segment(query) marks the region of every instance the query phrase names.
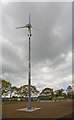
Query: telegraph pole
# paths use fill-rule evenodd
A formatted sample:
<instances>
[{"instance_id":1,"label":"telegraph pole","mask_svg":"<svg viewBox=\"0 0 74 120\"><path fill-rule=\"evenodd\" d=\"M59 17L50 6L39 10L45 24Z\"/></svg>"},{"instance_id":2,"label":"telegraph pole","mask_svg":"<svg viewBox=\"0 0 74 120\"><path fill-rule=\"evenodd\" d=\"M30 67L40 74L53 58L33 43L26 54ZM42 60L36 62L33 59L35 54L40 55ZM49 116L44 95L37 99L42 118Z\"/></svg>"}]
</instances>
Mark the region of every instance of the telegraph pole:
<instances>
[{"instance_id":1,"label":"telegraph pole","mask_svg":"<svg viewBox=\"0 0 74 120\"><path fill-rule=\"evenodd\" d=\"M29 36L29 65L28 78L28 109L31 109L31 51L30 38L32 36Z\"/></svg>"}]
</instances>

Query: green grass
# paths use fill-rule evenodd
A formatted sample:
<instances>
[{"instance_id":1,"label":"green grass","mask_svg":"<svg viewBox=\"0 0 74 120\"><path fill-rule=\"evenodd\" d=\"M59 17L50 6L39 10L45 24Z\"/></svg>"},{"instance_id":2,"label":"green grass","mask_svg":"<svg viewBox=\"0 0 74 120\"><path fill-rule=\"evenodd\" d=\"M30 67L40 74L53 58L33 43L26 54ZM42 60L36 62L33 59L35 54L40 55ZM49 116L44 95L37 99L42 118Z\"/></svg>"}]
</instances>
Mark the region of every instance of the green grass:
<instances>
[{"instance_id":1,"label":"green grass","mask_svg":"<svg viewBox=\"0 0 74 120\"><path fill-rule=\"evenodd\" d=\"M8 101L6 102L2 101L2 104L13 104L18 103L25 102L27 101Z\"/></svg>"}]
</instances>

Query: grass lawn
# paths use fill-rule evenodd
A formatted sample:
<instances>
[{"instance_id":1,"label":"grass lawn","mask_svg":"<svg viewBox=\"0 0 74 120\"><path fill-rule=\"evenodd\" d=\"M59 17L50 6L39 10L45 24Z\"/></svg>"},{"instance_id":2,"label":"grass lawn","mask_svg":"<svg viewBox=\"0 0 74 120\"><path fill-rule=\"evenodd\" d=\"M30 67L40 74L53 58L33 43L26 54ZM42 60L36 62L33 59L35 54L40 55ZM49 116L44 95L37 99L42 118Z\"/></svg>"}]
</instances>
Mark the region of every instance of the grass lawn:
<instances>
[{"instance_id":1,"label":"grass lawn","mask_svg":"<svg viewBox=\"0 0 74 120\"><path fill-rule=\"evenodd\" d=\"M24 102L24 101L2 101L2 104L12 104ZM26 102L27 101L25 101L25 102Z\"/></svg>"}]
</instances>

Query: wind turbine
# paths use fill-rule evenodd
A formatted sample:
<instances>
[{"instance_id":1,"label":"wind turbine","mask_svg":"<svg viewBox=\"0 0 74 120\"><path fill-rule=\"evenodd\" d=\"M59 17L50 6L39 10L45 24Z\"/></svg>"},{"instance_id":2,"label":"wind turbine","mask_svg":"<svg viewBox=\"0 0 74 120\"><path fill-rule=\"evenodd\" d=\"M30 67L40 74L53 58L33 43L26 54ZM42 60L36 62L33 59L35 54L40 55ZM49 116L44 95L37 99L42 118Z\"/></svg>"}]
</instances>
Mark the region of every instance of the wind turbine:
<instances>
[{"instance_id":1,"label":"wind turbine","mask_svg":"<svg viewBox=\"0 0 74 120\"><path fill-rule=\"evenodd\" d=\"M24 28L28 28L28 32L29 32L28 36L31 37L32 36L31 31L32 26L31 23L31 14L29 14L29 23L27 25L19 27L16 27L16 29Z\"/></svg>"},{"instance_id":2,"label":"wind turbine","mask_svg":"<svg viewBox=\"0 0 74 120\"><path fill-rule=\"evenodd\" d=\"M31 14L29 14L29 23L27 25L20 27L16 27L16 29L25 28L29 29L28 30L29 42L29 65L28 78L28 96L29 94L28 99L28 109L32 109L31 104L31 58L30 60L31 56L31 51L30 38L32 36L31 31L32 26L31 23Z\"/></svg>"},{"instance_id":3,"label":"wind turbine","mask_svg":"<svg viewBox=\"0 0 74 120\"><path fill-rule=\"evenodd\" d=\"M28 32L29 32L28 36L31 37L32 36L31 32L31 28L32 28L38 31L42 31L41 30L36 28L31 25L31 14L29 14L29 23L27 25L19 27L16 27L16 29L24 28L28 28Z\"/></svg>"}]
</instances>

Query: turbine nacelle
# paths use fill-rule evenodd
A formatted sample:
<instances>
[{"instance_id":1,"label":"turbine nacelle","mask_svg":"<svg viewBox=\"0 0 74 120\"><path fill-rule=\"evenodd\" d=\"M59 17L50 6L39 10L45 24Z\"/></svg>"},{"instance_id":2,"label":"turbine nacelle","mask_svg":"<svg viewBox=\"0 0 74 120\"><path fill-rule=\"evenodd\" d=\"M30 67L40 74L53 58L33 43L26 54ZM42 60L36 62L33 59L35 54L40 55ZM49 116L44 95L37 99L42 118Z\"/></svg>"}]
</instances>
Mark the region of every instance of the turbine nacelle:
<instances>
[{"instance_id":1,"label":"turbine nacelle","mask_svg":"<svg viewBox=\"0 0 74 120\"><path fill-rule=\"evenodd\" d=\"M31 29L32 27L32 25L30 23L25 26L25 27Z\"/></svg>"}]
</instances>

